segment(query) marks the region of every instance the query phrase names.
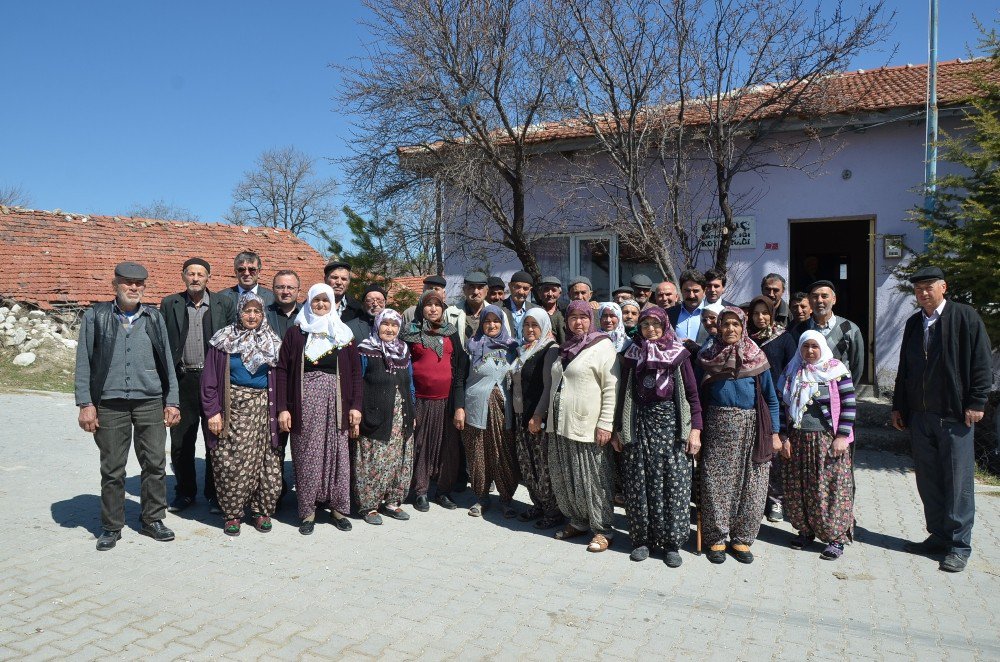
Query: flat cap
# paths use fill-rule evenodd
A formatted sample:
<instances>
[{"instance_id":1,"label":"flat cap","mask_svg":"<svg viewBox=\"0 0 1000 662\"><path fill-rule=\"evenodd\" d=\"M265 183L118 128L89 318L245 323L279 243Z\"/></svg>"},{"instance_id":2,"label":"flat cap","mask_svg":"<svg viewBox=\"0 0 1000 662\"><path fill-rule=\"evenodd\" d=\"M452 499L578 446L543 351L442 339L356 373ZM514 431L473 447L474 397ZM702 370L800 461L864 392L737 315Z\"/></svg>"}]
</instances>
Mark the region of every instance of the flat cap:
<instances>
[{"instance_id":1,"label":"flat cap","mask_svg":"<svg viewBox=\"0 0 1000 662\"><path fill-rule=\"evenodd\" d=\"M466 274L463 282L468 285L487 285L488 281L488 277L482 272L478 271L474 271Z\"/></svg>"},{"instance_id":2,"label":"flat cap","mask_svg":"<svg viewBox=\"0 0 1000 662\"><path fill-rule=\"evenodd\" d=\"M516 271L510 278L509 281L511 283L525 283L529 285L533 285L534 283L532 276L525 271Z\"/></svg>"},{"instance_id":3,"label":"flat cap","mask_svg":"<svg viewBox=\"0 0 1000 662\"><path fill-rule=\"evenodd\" d=\"M539 284L541 286L557 286L561 288L562 284L559 278L553 275L544 276L540 279Z\"/></svg>"},{"instance_id":4,"label":"flat cap","mask_svg":"<svg viewBox=\"0 0 1000 662\"><path fill-rule=\"evenodd\" d=\"M653 285L652 280L646 274L636 274L630 279L630 284L633 288L646 289L652 289Z\"/></svg>"},{"instance_id":5,"label":"flat cap","mask_svg":"<svg viewBox=\"0 0 1000 662\"><path fill-rule=\"evenodd\" d=\"M351 266L348 262L338 259L329 261L324 268L324 276L328 276L333 270L340 269L345 269L349 271L351 270Z\"/></svg>"},{"instance_id":6,"label":"flat cap","mask_svg":"<svg viewBox=\"0 0 1000 662\"><path fill-rule=\"evenodd\" d=\"M622 293L634 294L634 290L632 286L624 285L615 289L611 294L616 295Z\"/></svg>"},{"instance_id":7,"label":"flat cap","mask_svg":"<svg viewBox=\"0 0 1000 662\"><path fill-rule=\"evenodd\" d=\"M502 279L496 276L489 276L487 279L487 284L488 288L493 289L505 289L506 285Z\"/></svg>"},{"instance_id":8,"label":"flat cap","mask_svg":"<svg viewBox=\"0 0 1000 662\"><path fill-rule=\"evenodd\" d=\"M431 275L423 279L423 284L433 286L446 287L447 283L446 278L440 275Z\"/></svg>"},{"instance_id":9,"label":"flat cap","mask_svg":"<svg viewBox=\"0 0 1000 662\"><path fill-rule=\"evenodd\" d=\"M136 280L144 280L148 278L148 270L142 265L135 262L126 261L116 265L115 270L115 274L117 277Z\"/></svg>"},{"instance_id":10,"label":"flat cap","mask_svg":"<svg viewBox=\"0 0 1000 662\"><path fill-rule=\"evenodd\" d=\"M587 276L579 275L572 278L569 284L570 289L577 284L585 284L589 289L593 290L593 286L591 281Z\"/></svg>"},{"instance_id":11,"label":"flat cap","mask_svg":"<svg viewBox=\"0 0 1000 662\"><path fill-rule=\"evenodd\" d=\"M829 280L817 280L810 285L808 291L810 294L818 288L822 287L826 287L831 289L836 294L836 288L833 282Z\"/></svg>"},{"instance_id":12,"label":"flat cap","mask_svg":"<svg viewBox=\"0 0 1000 662\"><path fill-rule=\"evenodd\" d=\"M931 280L943 280L945 277L943 272L939 267L933 266L925 267L918 270L911 275L908 280L914 284L919 282Z\"/></svg>"}]
</instances>

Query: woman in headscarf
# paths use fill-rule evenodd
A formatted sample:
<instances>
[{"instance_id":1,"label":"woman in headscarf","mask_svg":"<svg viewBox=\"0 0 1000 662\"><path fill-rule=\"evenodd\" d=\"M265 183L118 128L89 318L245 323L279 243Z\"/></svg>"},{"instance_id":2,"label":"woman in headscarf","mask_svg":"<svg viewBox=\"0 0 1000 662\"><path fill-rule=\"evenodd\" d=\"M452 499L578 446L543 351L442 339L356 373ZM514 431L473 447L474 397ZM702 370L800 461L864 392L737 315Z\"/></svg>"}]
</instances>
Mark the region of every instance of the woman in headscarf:
<instances>
[{"instance_id":1,"label":"woman in headscarf","mask_svg":"<svg viewBox=\"0 0 1000 662\"><path fill-rule=\"evenodd\" d=\"M362 380L360 362L352 331L340 318L334 306L334 292L330 286L320 283L309 288L308 299L283 339L278 366L279 424L282 430L292 432L290 443L295 474L301 535L313 534L317 507L329 507L335 527L343 531L351 530L352 526L347 516L350 512L351 469L348 436L357 437L361 420L362 396Z\"/></svg>"},{"instance_id":2,"label":"woman in headscarf","mask_svg":"<svg viewBox=\"0 0 1000 662\"><path fill-rule=\"evenodd\" d=\"M856 408L855 389L848 367L835 359L824 337L818 331L808 330L799 338L798 351L779 380L779 388L786 412L782 454L785 459L783 474L785 514L798 533L791 542L792 548L803 549L818 537L826 546L820 558L836 561L843 553L845 544L853 539L853 515L854 485L852 461L849 446L852 442Z\"/></svg>"},{"instance_id":3,"label":"woman in headscarf","mask_svg":"<svg viewBox=\"0 0 1000 662\"><path fill-rule=\"evenodd\" d=\"M520 478L514 447L513 435L508 431L512 416L507 380L507 374L516 355L517 344L504 325L503 310L492 304L484 307L476 333L468 342L469 365L465 390L465 420L462 435L470 481L478 501L469 509L469 516L479 517L490 505L490 485L494 482L498 491L504 518L517 516L512 500Z\"/></svg>"},{"instance_id":4,"label":"woman in headscarf","mask_svg":"<svg viewBox=\"0 0 1000 662\"><path fill-rule=\"evenodd\" d=\"M436 480L437 503L448 510L457 508L450 494L458 475L460 458L460 443L457 425L465 421L465 379L468 360L457 328L445 319L444 312L447 306L442 295L434 290L424 292L416 307L414 319L401 336L410 348L415 394L416 431L414 437L414 461L412 489L415 494L414 508L422 513L429 510L428 492L431 480Z\"/></svg>"},{"instance_id":5,"label":"woman in headscarf","mask_svg":"<svg viewBox=\"0 0 1000 662\"><path fill-rule=\"evenodd\" d=\"M663 550L665 563L670 567L679 567L682 562L679 550L690 534L690 501L692 485L692 457L699 452L702 421L698 389L688 351L677 337L663 309L652 305L641 313L639 319L640 334L623 355L616 420L617 436L623 448L623 476L630 537L633 545L632 560L641 561L649 557L650 547Z\"/></svg>"},{"instance_id":6,"label":"woman in headscarf","mask_svg":"<svg viewBox=\"0 0 1000 662\"><path fill-rule=\"evenodd\" d=\"M633 299L625 299L619 303L622 314L622 320L625 330L625 332L629 339L634 339L637 335L639 331L638 320L642 307L638 302Z\"/></svg>"},{"instance_id":7,"label":"woman in headscarf","mask_svg":"<svg viewBox=\"0 0 1000 662\"><path fill-rule=\"evenodd\" d=\"M360 434L353 447L355 497L365 522L375 525L382 524L379 508L389 517L406 521L410 516L400 507L409 489L412 474L414 413L412 372L409 349L398 336L404 319L397 311L386 307L375 315L370 336L358 345L364 385Z\"/></svg>"},{"instance_id":8,"label":"woman in headscarf","mask_svg":"<svg viewBox=\"0 0 1000 662\"><path fill-rule=\"evenodd\" d=\"M239 535L243 516L249 507L252 524L258 531L267 532L272 528L271 518L281 489L282 467L275 404L276 383L274 367L277 362L281 340L270 328L266 319L263 300L251 291L240 296L237 303L237 321L217 331L210 340L201 381L201 399L207 422L206 446L211 456L219 506L225 519L224 532L231 536Z\"/></svg>"},{"instance_id":9,"label":"woman in headscarf","mask_svg":"<svg viewBox=\"0 0 1000 662\"><path fill-rule=\"evenodd\" d=\"M733 555L741 563L753 563L750 547L758 534L765 505L768 473L773 453L780 449L778 403L766 355L747 335L745 315L740 308L726 306L718 318L718 335L714 343L699 353L698 362L703 371L701 395L704 414L704 436L702 450L701 502L703 539L709 547L708 558L712 563L724 563L728 537Z\"/></svg>"},{"instance_id":10,"label":"woman in headscarf","mask_svg":"<svg viewBox=\"0 0 1000 662\"><path fill-rule=\"evenodd\" d=\"M604 302L599 305L597 313L601 331L605 331L615 348L616 352L622 353L631 342L627 334L623 321L622 310L619 305L613 302Z\"/></svg>"},{"instance_id":11,"label":"woman in headscarf","mask_svg":"<svg viewBox=\"0 0 1000 662\"><path fill-rule=\"evenodd\" d=\"M552 365L558 358L558 346L552 333L550 316L542 309L536 307L528 310L521 323L521 335L523 339L509 373L513 421L512 427L516 441L515 445L523 482L528 490L533 506L517 517L522 521L537 520L534 525L537 529L547 529L560 523L562 519L551 484L549 465L549 436L545 430L549 407Z\"/></svg>"},{"instance_id":12,"label":"woman in headscarf","mask_svg":"<svg viewBox=\"0 0 1000 662\"><path fill-rule=\"evenodd\" d=\"M775 303L767 296L758 296L750 302L748 312L748 331L750 336L764 352L768 359L772 380L777 383L785 368L796 355L797 345L793 335L775 322ZM776 454L772 461L769 476L767 503L765 513L768 520L772 522L784 520L782 493L782 460L780 454Z\"/></svg>"},{"instance_id":13,"label":"woman in headscarf","mask_svg":"<svg viewBox=\"0 0 1000 662\"><path fill-rule=\"evenodd\" d=\"M570 303L566 311L566 341L561 345L559 359L553 363L551 371L552 396L550 400L548 420L552 433L549 439L549 457L552 485L560 511L570 518L569 524L555 535L557 539L568 539L593 531L594 535L587 549L593 552L605 552L613 537L613 464L611 442L619 367L617 353L607 334L597 329L589 302L577 300Z\"/></svg>"}]
</instances>

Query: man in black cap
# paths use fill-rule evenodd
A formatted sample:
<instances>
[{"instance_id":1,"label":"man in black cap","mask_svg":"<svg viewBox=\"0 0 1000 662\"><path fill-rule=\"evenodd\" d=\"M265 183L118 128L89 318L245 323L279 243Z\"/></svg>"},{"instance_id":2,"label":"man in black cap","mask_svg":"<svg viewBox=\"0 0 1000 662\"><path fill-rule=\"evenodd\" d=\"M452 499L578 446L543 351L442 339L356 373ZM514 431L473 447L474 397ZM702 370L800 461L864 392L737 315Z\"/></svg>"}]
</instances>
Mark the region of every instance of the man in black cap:
<instances>
[{"instance_id":1,"label":"man in black cap","mask_svg":"<svg viewBox=\"0 0 1000 662\"><path fill-rule=\"evenodd\" d=\"M562 284L557 276L544 276L540 279L538 287L539 303L550 317L552 332L559 344L563 343L565 339L565 321L562 308L560 304L560 298L562 291Z\"/></svg>"},{"instance_id":2,"label":"man in black cap","mask_svg":"<svg viewBox=\"0 0 1000 662\"><path fill-rule=\"evenodd\" d=\"M129 448L134 436L135 452L141 467L141 533L159 541L173 540L175 534L162 523L167 508L165 466L166 427L173 427L180 419L177 384L163 317L154 307L141 304L148 272L142 265L132 262L117 264L113 284L115 300L93 304L83 315L76 355L75 398L79 410L78 423L83 430L92 434L100 453L102 533L97 542L98 551L111 550L121 537L125 514L125 479Z\"/></svg>"},{"instance_id":3,"label":"man in black cap","mask_svg":"<svg viewBox=\"0 0 1000 662\"><path fill-rule=\"evenodd\" d=\"M272 291L258 283L262 267L262 261L259 255L254 251L246 250L239 253L234 259L234 271L238 281L236 285L221 291L221 294L231 299L234 309L240 295L245 292L251 291L260 296L266 307L274 302L274 295Z\"/></svg>"},{"instance_id":4,"label":"man in black cap","mask_svg":"<svg viewBox=\"0 0 1000 662\"><path fill-rule=\"evenodd\" d=\"M928 537L925 541L906 543L906 551L917 554L945 553L939 569L951 572L963 571L971 553L971 535L974 519L974 425L982 419L992 382L990 341L982 319L972 307L944 299L948 284L940 267L924 267L910 277L919 310L906 321L903 332L893 402L892 423L895 428L910 431L918 492L923 504Z\"/></svg>"},{"instance_id":5,"label":"man in black cap","mask_svg":"<svg viewBox=\"0 0 1000 662\"><path fill-rule=\"evenodd\" d=\"M446 289L447 283L446 278L442 275L430 275L423 279L423 293L432 290L438 292L444 299L446 296ZM416 304L407 308L403 313L404 325L408 325L414 319L416 308Z\"/></svg>"},{"instance_id":6,"label":"man in black cap","mask_svg":"<svg viewBox=\"0 0 1000 662\"><path fill-rule=\"evenodd\" d=\"M627 285L623 285L612 291L612 301L620 305L623 301L631 299L635 301L635 292L632 286ZM643 305L641 302L640 307Z\"/></svg>"},{"instance_id":7,"label":"man in black cap","mask_svg":"<svg viewBox=\"0 0 1000 662\"><path fill-rule=\"evenodd\" d=\"M350 263L337 259L332 259L324 268L325 281L334 291L335 299L334 306L342 321L346 323L361 316L363 312L363 306L347 293L351 278Z\"/></svg>"},{"instance_id":8,"label":"man in black cap","mask_svg":"<svg viewBox=\"0 0 1000 662\"><path fill-rule=\"evenodd\" d=\"M530 300L531 289L534 283L532 276L523 270L515 272L510 278L509 283L510 296L503 301L504 310L509 311L514 335L519 341L523 340L521 325L528 309L532 307Z\"/></svg>"},{"instance_id":9,"label":"man in black cap","mask_svg":"<svg viewBox=\"0 0 1000 662\"><path fill-rule=\"evenodd\" d=\"M455 325L458 331L464 347L468 340L475 334L479 327L481 313L486 304L486 298L488 279L484 272L472 271L465 276L463 288L464 297L454 305L448 307L445 312L445 319Z\"/></svg>"},{"instance_id":10,"label":"man in black cap","mask_svg":"<svg viewBox=\"0 0 1000 662\"><path fill-rule=\"evenodd\" d=\"M166 296L159 305L166 327L172 361L177 379L180 416L180 423L170 429L170 456L175 478L175 495L168 509L171 512L179 512L194 504L198 490L195 463L195 454L199 425L205 438L208 423L201 406L200 382L209 340L220 329L235 321L235 308L231 298L212 294L207 287L211 278L211 268L206 260L195 256L183 264L181 276L186 291ZM206 451L205 462L204 495L214 509L218 507L215 503L216 493L210 456Z\"/></svg>"},{"instance_id":11,"label":"man in black cap","mask_svg":"<svg viewBox=\"0 0 1000 662\"><path fill-rule=\"evenodd\" d=\"M798 324L793 332L797 340L805 330L816 330L823 335L835 358L849 367L854 384L858 385L864 372L865 354L865 345L859 327L849 320L835 316L833 309L837 300L834 284L828 280L818 280L809 287L809 298L812 309L812 316L807 322Z\"/></svg>"},{"instance_id":12,"label":"man in black cap","mask_svg":"<svg viewBox=\"0 0 1000 662\"><path fill-rule=\"evenodd\" d=\"M348 321L347 325L354 333L356 344L368 338L373 328L375 317L386 307L387 293L382 287L376 284L370 284L365 289L363 296L363 312L356 318Z\"/></svg>"},{"instance_id":13,"label":"man in black cap","mask_svg":"<svg viewBox=\"0 0 1000 662\"><path fill-rule=\"evenodd\" d=\"M653 285L652 281L646 274L635 274L630 280L630 285L634 292L634 298L638 302L643 309L649 302Z\"/></svg>"}]
</instances>

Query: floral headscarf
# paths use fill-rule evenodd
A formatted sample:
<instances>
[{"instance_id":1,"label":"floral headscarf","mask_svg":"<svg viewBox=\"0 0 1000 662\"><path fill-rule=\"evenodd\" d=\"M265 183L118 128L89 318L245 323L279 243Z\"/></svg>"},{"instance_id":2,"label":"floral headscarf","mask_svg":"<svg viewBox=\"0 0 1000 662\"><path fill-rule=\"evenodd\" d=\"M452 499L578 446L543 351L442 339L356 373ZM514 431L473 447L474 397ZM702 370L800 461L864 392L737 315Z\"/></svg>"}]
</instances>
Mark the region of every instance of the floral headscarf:
<instances>
[{"instance_id":1,"label":"floral headscarf","mask_svg":"<svg viewBox=\"0 0 1000 662\"><path fill-rule=\"evenodd\" d=\"M834 358L824 336L816 330L806 330L800 338L797 352L779 378L777 388L788 409L794 427L799 427L804 413L808 406L819 393L819 384L834 382L846 376L850 376L850 372L846 365ZM819 345L821 354L819 359L814 363L806 363L800 354L804 343L809 340L813 340Z\"/></svg>"},{"instance_id":2,"label":"floral headscarf","mask_svg":"<svg viewBox=\"0 0 1000 662\"><path fill-rule=\"evenodd\" d=\"M741 309L733 306L725 306L718 318L720 329L725 316L737 316L742 326L741 338L731 345L724 344L720 339L702 349L698 355L698 362L704 372L702 384L719 380L736 379L755 376L769 370L769 363L763 351L749 336L747 332L746 315Z\"/></svg>"},{"instance_id":3,"label":"floral headscarf","mask_svg":"<svg viewBox=\"0 0 1000 662\"><path fill-rule=\"evenodd\" d=\"M655 340L648 340L640 333L635 336L633 343L624 353L624 358L635 361L636 367L635 376L641 390L660 399L665 398L673 371L685 360L689 357L690 353L676 334L665 311L660 306L652 306L641 312L637 326L646 318L656 318L663 326L663 334ZM642 398L648 400L653 398Z\"/></svg>"},{"instance_id":4,"label":"floral headscarf","mask_svg":"<svg viewBox=\"0 0 1000 662\"><path fill-rule=\"evenodd\" d=\"M775 304L769 297L763 296L758 296L751 301L748 307L748 321L751 329L750 336L758 345L762 346L784 333L785 329L776 323L775 318ZM756 327L753 321L753 315L755 307L759 303L765 305L771 320L771 324L766 328L761 329Z\"/></svg>"},{"instance_id":5,"label":"floral headscarf","mask_svg":"<svg viewBox=\"0 0 1000 662\"><path fill-rule=\"evenodd\" d=\"M216 332L209 341L210 345L228 354L239 354L244 365L252 375L263 365L276 366L281 344L281 340L269 325L264 311L265 307L262 298L253 292L246 292L241 295L237 302L236 322L225 327ZM260 307L262 314L261 324L255 329L247 329L242 325L241 314L250 303L255 303Z\"/></svg>"},{"instance_id":6,"label":"floral headscarf","mask_svg":"<svg viewBox=\"0 0 1000 662\"><path fill-rule=\"evenodd\" d=\"M375 316L373 326L369 336L358 345L359 354L374 358L382 358L390 375L399 369L406 369L410 363L410 355L408 347L398 334L391 342L387 342L380 337L380 326L384 320L395 321L402 332L403 318L398 312L390 308L385 308Z\"/></svg>"},{"instance_id":7,"label":"floral headscarf","mask_svg":"<svg viewBox=\"0 0 1000 662\"><path fill-rule=\"evenodd\" d=\"M444 298L440 293L432 290L424 292L417 304L413 321L405 331L401 332L400 336L406 343L418 343L431 350L439 357L443 357L444 345L443 339L457 332L455 325L445 320L443 311L448 308ZM425 318L423 311L425 305L431 302L438 302L442 308L442 317L439 323L435 325Z\"/></svg>"}]
</instances>

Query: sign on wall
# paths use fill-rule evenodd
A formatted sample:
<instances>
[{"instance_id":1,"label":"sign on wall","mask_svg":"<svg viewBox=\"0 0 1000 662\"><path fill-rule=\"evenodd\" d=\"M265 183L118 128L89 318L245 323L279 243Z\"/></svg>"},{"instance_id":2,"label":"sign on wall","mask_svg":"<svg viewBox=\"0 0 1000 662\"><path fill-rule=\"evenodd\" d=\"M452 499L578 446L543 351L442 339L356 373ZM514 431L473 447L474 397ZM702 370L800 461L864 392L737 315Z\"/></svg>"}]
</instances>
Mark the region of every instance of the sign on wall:
<instances>
[{"instance_id":1,"label":"sign on wall","mask_svg":"<svg viewBox=\"0 0 1000 662\"><path fill-rule=\"evenodd\" d=\"M735 227L731 242L732 249L756 249L756 231L755 216L736 216L734 220ZM720 239L720 232L723 222L721 218L713 218L700 221L698 230L700 235L702 248L713 249L718 247Z\"/></svg>"}]
</instances>

